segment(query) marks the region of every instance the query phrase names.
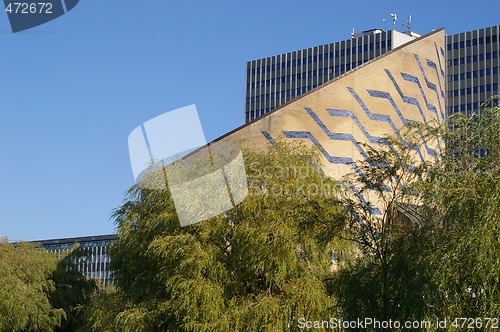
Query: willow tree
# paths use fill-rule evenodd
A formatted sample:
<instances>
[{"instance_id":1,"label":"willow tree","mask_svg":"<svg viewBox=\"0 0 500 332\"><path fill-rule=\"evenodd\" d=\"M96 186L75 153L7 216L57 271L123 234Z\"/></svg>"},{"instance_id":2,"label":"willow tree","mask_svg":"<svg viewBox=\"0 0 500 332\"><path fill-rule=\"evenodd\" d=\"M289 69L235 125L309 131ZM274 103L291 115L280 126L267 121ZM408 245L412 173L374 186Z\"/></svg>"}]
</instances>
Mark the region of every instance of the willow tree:
<instances>
[{"instance_id":1,"label":"willow tree","mask_svg":"<svg viewBox=\"0 0 500 332\"><path fill-rule=\"evenodd\" d=\"M299 145L279 142L270 145L265 153L245 152L245 162L249 193L241 203L231 210L205 221L181 228L169 190L151 190L134 187L129 191L126 203L115 212L119 240L111 251L112 264L117 291L111 301L115 304L111 323L117 330L150 331L271 331L296 329L299 318L321 319L335 315L335 299L327 294L324 282L332 277L332 250L340 245L333 240L333 234L343 226L342 210L337 201L337 184L322 173L317 151ZM91 325L96 329L102 328L98 318L106 316L103 325L110 324L109 316L95 314ZM97 306L96 310L102 314L106 310Z\"/></svg>"},{"instance_id":2,"label":"willow tree","mask_svg":"<svg viewBox=\"0 0 500 332\"><path fill-rule=\"evenodd\" d=\"M428 239L432 246L427 257L437 291L433 306L429 311L430 316L442 318L469 317L498 317L500 311L500 229L500 108L494 104L497 99L493 99L478 113L467 116L460 113L449 117L447 124L441 132L447 143L447 148L441 156L441 164L431 169L429 179L422 184L421 192L425 194L425 205L428 209L427 219L433 223L435 230Z\"/></svg>"},{"instance_id":3,"label":"willow tree","mask_svg":"<svg viewBox=\"0 0 500 332\"><path fill-rule=\"evenodd\" d=\"M56 269L57 261L53 254L30 243L18 243L14 244L0 243L0 331L52 331L60 325L61 321L65 316L64 310L53 307L50 301L50 294L55 289L55 285L51 278L52 273Z\"/></svg>"}]
</instances>

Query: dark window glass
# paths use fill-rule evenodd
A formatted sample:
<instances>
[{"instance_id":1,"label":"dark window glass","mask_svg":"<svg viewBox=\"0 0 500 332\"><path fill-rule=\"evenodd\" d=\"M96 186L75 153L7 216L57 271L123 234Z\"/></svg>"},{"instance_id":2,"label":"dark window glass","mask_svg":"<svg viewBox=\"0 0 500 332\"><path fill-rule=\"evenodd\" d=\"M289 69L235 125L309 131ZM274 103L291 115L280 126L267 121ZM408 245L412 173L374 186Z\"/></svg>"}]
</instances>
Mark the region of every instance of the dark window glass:
<instances>
[{"instance_id":1,"label":"dark window glass","mask_svg":"<svg viewBox=\"0 0 500 332\"><path fill-rule=\"evenodd\" d=\"M472 88L470 87L468 88L467 89L467 93L469 96L472 92Z\"/></svg>"},{"instance_id":2,"label":"dark window glass","mask_svg":"<svg viewBox=\"0 0 500 332\"><path fill-rule=\"evenodd\" d=\"M479 38L479 43L480 45L484 44L484 38L482 37Z\"/></svg>"},{"instance_id":3,"label":"dark window glass","mask_svg":"<svg viewBox=\"0 0 500 332\"><path fill-rule=\"evenodd\" d=\"M467 40L466 43L466 47L470 47L471 45L471 40Z\"/></svg>"},{"instance_id":4,"label":"dark window glass","mask_svg":"<svg viewBox=\"0 0 500 332\"><path fill-rule=\"evenodd\" d=\"M473 62L477 62L478 61L478 57L479 56L475 55L473 57Z\"/></svg>"},{"instance_id":5,"label":"dark window glass","mask_svg":"<svg viewBox=\"0 0 500 332\"><path fill-rule=\"evenodd\" d=\"M483 61L484 59L484 54L479 54L479 61Z\"/></svg>"},{"instance_id":6,"label":"dark window glass","mask_svg":"<svg viewBox=\"0 0 500 332\"><path fill-rule=\"evenodd\" d=\"M465 46L465 45L464 41L461 41L460 44L460 48L464 48Z\"/></svg>"},{"instance_id":7,"label":"dark window glass","mask_svg":"<svg viewBox=\"0 0 500 332\"><path fill-rule=\"evenodd\" d=\"M485 86L483 85L481 86L480 87L480 92L484 92L485 90Z\"/></svg>"},{"instance_id":8,"label":"dark window glass","mask_svg":"<svg viewBox=\"0 0 500 332\"><path fill-rule=\"evenodd\" d=\"M465 58L463 57L461 58L460 59L460 64L464 64L465 62Z\"/></svg>"},{"instance_id":9,"label":"dark window glass","mask_svg":"<svg viewBox=\"0 0 500 332\"><path fill-rule=\"evenodd\" d=\"M453 79L454 81L458 81L459 79L459 75L458 74L454 74Z\"/></svg>"},{"instance_id":10,"label":"dark window glass","mask_svg":"<svg viewBox=\"0 0 500 332\"><path fill-rule=\"evenodd\" d=\"M466 63L471 63L472 59L472 57L471 56L467 56L466 59Z\"/></svg>"},{"instance_id":11,"label":"dark window glass","mask_svg":"<svg viewBox=\"0 0 500 332\"><path fill-rule=\"evenodd\" d=\"M491 59L491 53L489 52L487 54L486 52L486 57L487 61L489 59Z\"/></svg>"},{"instance_id":12,"label":"dark window glass","mask_svg":"<svg viewBox=\"0 0 500 332\"><path fill-rule=\"evenodd\" d=\"M448 51L452 49L452 44L450 43L451 44L447 44L447 49Z\"/></svg>"},{"instance_id":13,"label":"dark window glass","mask_svg":"<svg viewBox=\"0 0 500 332\"><path fill-rule=\"evenodd\" d=\"M472 73L471 72L467 72L466 76L468 80L469 79L472 77Z\"/></svg>"},{"instance_id":14,"label":"dark window glass","mask_svg":"<svg viewBox=\"0 0 500 332\"><path fill-rule=\"evenodd\" d=\"M453 93L454 97L457 97L459 94L459 90L454 90Z\"/></svg>"},{"instance_id":15,"label":"dark window glass","mask_svg":"<svg viewBox=\"0 0 500 332\"><path fill-rule=\"evenodd\" d=\"M458 42L454 42L456 43L453 43L453 49L458 49Z\"/></svg>"}]
</instances>

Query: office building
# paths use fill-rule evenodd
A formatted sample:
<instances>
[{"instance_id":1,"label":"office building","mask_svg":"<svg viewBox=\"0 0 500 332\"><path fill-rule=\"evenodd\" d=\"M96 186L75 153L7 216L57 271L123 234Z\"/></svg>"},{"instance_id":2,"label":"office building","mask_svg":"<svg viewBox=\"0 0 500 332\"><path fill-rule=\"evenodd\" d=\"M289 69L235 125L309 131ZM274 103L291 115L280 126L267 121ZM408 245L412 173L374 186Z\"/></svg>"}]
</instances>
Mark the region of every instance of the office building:
<instances>
[{"instance_id":1,"label":"office building","mask_svg":"<svg viewBox=\"0 0 500 332\"><path fill-rule=\"evenodd\" d=\"M55 254L57 258L61 258L66 253L77 244L78 244L82 254L75 255L75 264L79 272L89 278L99 279L103 286L111 284L113 280L111 272L109 268L110 262L110 258L108 254L109 245L117 240L117 235L114 234L110 235L106 235L70 238L34 241L32 242L40 243L43 248Z\"/></svg>"},{"instance_id":2,"label":"office building","mask_svg":"<svg viewBox=\"0 0 500 332\"><path fill-rule=\"evenodd\" d=\"M482 103L490 97L499 94L499 90L500 77L499 73L500 53L500 25L486 28L465 32L447 36L446 40L447 58L447 114L453 114L459 112L469 114L480 109Z\"/></svg>"},{"instance_id":3,"label":"office building","mask_svg":"<svg viewBox=\"0 0 500 332\"><path fill-rule=\"evenodd\" d=\"M385 31L378 29L375 29L352 35L352 39L247 62L246 81L245 122L249 122L284 104L310 90L315 88L361 64L385 53L420 35L410 32ZM446 65L435 69L446 72L446 80L440 83L446 96L446 113L451 114L459 112L469 113L479 109L482 103L490 97L499 94L499 87L500 25L446 36Z\"/></svg>"},{"instance_id":4,"label":"office building","mask_svg":"<svg viewBox=\"0 0 500 332\"><path fill-rule=\"evenodd\" d=\"M402 33L394 30L386 31L379 29L375 29L352 34L351 39L292 52L247 62L246 69L246 88L245 121L249 122L259 117L281 105L331 80L360 65L420 36L414 33Z\"/></svg>"}]
</instances>

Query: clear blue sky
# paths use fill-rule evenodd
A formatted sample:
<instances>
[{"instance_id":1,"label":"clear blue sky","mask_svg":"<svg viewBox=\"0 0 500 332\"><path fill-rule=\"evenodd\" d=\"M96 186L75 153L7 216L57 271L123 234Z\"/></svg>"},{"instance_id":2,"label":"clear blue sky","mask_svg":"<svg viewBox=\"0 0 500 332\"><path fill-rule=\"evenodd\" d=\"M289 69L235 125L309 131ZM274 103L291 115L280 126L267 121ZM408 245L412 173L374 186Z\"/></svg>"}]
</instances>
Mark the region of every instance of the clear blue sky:
<instances>
[{"instance_id":1,"label":"clear blue sky","mask_svg":"<svg viewBox=\"0 0 500 332\"><path fill-rule=\"evenodd\" d=\"M425 33L444 26L450 34L499 24L500 2L492 0L460 1L262 1L195 1L189 0L175 1L80 0L79 4L67 14L44 25L16 34L11 32L6 13L0 13L0 234L9 236L9 240L31 240L113 233L115 227L110 217L112 210L122 204L125 190L134 182L128 155L127 140L129 133L141 123L167 111L190 104L196 104L207 139L211 140L244 123L245 61L350 38L351 29L358 31L384 26L383 19L387 20L387 28L391 27L389 14L395 12L399 15L398 29L412 15L414 32Z\"/></svg>"}]
</instances>

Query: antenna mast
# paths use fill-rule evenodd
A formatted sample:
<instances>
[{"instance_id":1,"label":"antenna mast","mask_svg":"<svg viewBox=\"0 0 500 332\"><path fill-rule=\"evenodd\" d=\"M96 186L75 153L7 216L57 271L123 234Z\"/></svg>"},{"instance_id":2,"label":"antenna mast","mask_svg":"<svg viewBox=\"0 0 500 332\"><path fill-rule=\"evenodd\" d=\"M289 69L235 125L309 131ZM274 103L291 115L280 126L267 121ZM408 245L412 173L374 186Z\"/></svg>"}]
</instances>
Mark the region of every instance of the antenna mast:
<instances>
[{"instance_id":1,"label":"antenna mast","mask_svg":"<svg viewBox=\"0 0 500 332\"><path fill-rule=\"evenodd\" d=\"M392 17L393 23L393 30L396 30L396 24L397 18L397 14L395 14L391 13L390 16Z\"/></svg>"}]
</instances>

